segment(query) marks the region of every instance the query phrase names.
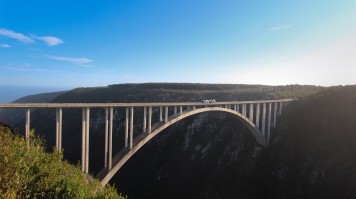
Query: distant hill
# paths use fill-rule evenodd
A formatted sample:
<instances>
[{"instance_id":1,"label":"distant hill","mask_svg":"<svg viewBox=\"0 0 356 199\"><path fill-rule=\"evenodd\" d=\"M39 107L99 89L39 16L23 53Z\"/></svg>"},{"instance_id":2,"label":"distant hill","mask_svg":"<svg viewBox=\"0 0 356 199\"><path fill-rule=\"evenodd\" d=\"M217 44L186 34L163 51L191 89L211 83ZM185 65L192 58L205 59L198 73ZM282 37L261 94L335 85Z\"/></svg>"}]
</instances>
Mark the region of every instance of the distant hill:
<instances>
[{"instance_id":1,"label":"distant hill","mask_svg":"<svg viewBox=\"0 0 356 199\"><path fill-rule=\"evenodd\" d=\"M58 92L55 92L38 94L26 96L16 100L11 103L45 103L50 102L58 96L63 94L68 91L62 91ZM24 110L8 109L3 109L1 110L0 111L0 121L4 122L10 125L15 125L19 123L20 121L24 119L25 115L25 114Z\"/></svg>"}]
</instances>

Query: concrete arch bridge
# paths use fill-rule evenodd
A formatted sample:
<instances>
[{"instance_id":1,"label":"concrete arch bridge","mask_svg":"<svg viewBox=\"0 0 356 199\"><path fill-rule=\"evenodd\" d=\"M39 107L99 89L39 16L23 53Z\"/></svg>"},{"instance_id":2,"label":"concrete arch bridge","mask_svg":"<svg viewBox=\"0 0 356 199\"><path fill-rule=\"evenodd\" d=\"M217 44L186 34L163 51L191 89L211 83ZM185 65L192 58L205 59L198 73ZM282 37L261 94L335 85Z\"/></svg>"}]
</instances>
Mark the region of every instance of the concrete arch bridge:
<instances>
[{"instance_id":1,"label":"concrete arch bridge","mask_svg":"<svg viewBox=\"0 0 356 199\"><path fill-rule=\"evenodd\" d=\"M74 108L82 108L82 157L81 155L82 170L85 174L89 172L89 154L90 108L105 108L105 150L104 168L95 176L100 179L102 186L106 185L119 169L143 146L149 141L168 127L185 118L193 115L205 112L215 112L217 111L229 113L235 116L246 125L258 143L265 147L269 146L270 140L270 128L276 126L277 116L282 114L282 107L294 99L283 99L279 100L243 101L217 102L208 103L196 102L153 103L20 103L0 104L0 108L20 108L25 109L26 119L25 137L29 144L30 118L30 110L36 108L56 108L56 147L62 151L62 113L63 109ZM113 156L112 151L113 144L112 140L113 130L113 112L114 108L125 108L125 147ZM134 136L134 112L139 109L143 109L143 113L142 132L138 133ZM153 123L152 118L154 108L159 116L158 122Z\"/></svg>"}]
</instances>

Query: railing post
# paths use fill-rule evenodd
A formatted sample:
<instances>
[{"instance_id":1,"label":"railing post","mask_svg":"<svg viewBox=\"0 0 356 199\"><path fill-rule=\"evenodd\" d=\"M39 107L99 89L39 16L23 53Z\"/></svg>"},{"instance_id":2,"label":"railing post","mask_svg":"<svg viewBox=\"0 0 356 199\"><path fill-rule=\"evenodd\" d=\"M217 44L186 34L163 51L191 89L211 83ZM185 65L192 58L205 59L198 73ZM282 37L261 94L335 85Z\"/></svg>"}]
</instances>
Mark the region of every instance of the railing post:
<instances>
[{"instance_id":1,"label":"railing post","mask_svg":"<svg viewBox=\"0 0 356 199\"><path fill-rule=\"evenodd\" d=\"M168 120L168 107L166 105L165 110L165 122L169 121Z\"/></svg>"},{"instance_id":2,"label":"railing post","mask_svg":"<svg viewBox=\"0 0 356 199\"><path fill-rule=\"evenodd\" d=\"M30 143L30 108L27 108L26 111L26 119L25 132L25 136L27 143L28 147Z\"/></svg>"},{"instance_id":3,"label":"railing post","mask_svg":"<svg viewBox=\"0 0 356 199\"><path fill-rule=\"evenodd\" d=\"M134 148L133 147L133 123L134 113L134 109L132 106L130 109L130 149Z\"/></svg>"},{"instance_id":4,"label":"railing post","mask_svg":"<svg viewBox=\"0 0 356 199\"><path fill-rule=\"evenodd\" d=\"M125 126L125 148L129 147L128 146L128 137L129 121L129 109L130 108L126 107L126 111Z\"/></svg>"},{"instance_id":5,"label":"railing post","mask_svg":"<svg viewBox=\"0 0 356 199\"><path fill-rule=\"evenodd\" d=\"M152 107L149 107L148 123L148 133L149 135L152 131Z\"/></svg>"},{"instance_id":6,"label":"railing post","mask_svg":"<svg viewBox=\"0 0 356 199\"><path fill-rule=\"evenodd\" d=\"M144 107L144 111L143 124L143 132L146 132L146 126L147 128L146 119L147 121L146 117L147 117L146 107Z\"/></svg>"}]
</instances>

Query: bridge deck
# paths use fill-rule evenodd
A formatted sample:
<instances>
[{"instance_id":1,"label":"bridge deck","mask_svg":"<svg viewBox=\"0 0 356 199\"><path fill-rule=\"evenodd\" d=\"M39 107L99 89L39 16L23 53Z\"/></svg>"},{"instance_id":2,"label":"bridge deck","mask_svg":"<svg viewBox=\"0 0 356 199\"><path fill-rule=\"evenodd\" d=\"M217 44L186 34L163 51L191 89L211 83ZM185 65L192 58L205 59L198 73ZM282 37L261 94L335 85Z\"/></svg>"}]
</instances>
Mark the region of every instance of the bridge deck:
<instances>
[{"instance_id":1,"label":"bridge deck","mask_svg":"<svg viewBox=\"0 0 356 199\"><path fill-rule=\"evenodd\" d=\"M118 107L158 107L163 106L167 107L180 106L210 106L223 105L246 104L253 104L266 103L283 102L287 102L295 100L293 99L284 99L280 100L264 100L256 101L258 100L252 101L240 101L218 102L213 103L191 102L167 102L163 103L159 102L151 103L0 103L0 108L95 108Z\"/></svg>"}]
</instances>

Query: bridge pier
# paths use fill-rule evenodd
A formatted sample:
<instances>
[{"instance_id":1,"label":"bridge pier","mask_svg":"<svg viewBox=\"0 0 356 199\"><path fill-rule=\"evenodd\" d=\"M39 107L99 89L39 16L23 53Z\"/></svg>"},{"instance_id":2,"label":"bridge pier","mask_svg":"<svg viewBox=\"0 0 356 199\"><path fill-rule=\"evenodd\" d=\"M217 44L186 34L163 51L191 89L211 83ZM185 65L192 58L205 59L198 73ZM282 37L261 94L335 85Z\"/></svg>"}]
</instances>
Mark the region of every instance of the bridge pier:
<instances>
[{"instance_id":1,"label":"bridge pier","mask_svg":"<svg viewBox=\"0 0 356 199\"><path fill-rule=\"evenodd\" d=\"M56 111L56 147L58 151L61 151L62 139L62 108L57 108Z\"/></svg>"},{"instance_id":2,"label":"bridge pier","mask_svg":"<svg viewBox=\"0 0 356 199\"><path fill-rule=\"evenodd\" d=\"M146 121L147 123L146 119L147 121L146 117L147 117L146 107L143 107L143 113L144 111L143 116L143 132L146 132L146 128L147 126Z\"/></svg>"},{"instance_id":3,"label":"bridge pier","mask_svg":"<svg viewBox=\"0 0 356 199\"><path fill-rule=\"evenodd\" d=\"M30 143L30 110L28 107L26 110L26 116L25 123L26 121L25 128L25 138L27 142L28 147Z\"/></svg>"},{"instance_id":4,"label":"bridge pier","mask_svg":"<svg viewBox=\"0 0 356 199\"><path fill-rule=\"evenodd\" d=\"M279 115L282 115L282 107L283 105L281 101L280 104Z\"/></svg>"},{"instance_id":5,"label":"bridge pier","mask_svg":"<svg viewBox=\"0 0 356 199\"><path fill-rule=\"evenodd\" d=\"M130 108L126 107L126 111L125 124L125 148L129 147L128 146L128 138L129 122L129 109Z\"/></svg>"},{"instance_id":6,"label":"bridge pier","mask_svg":"<svg viewBox=\"0 0 356 199\"><path fill-rule=\"evenodd\" d=\"M162 118L162 106L160 106L160 123L163 119Z\"/></svg>"},{"instance_id":7,"label":"bridge pier","mask_svg":"<svg viewBox=\"0 0 356 199\"><path fill-rule=\"evenodd\" d=\"M247 116L246 105L247 104L242 104L242 115L244 115L246 117Z\"/></svg>"},{"instance_id":8,"label":"bridge pier","mask_svg":"<svg viewBox=\"0 0 356 199\"><path fill-rule=\"evenodd\" d=\"M253 112L254 114L253 105L255 104L252 103L250 104L249 105L249 117L250 121L254 122L253 121L254 118L253 115L254 117Z\"/></svg>"},{"instance_id":9,"label":"bridge pier","mask_svg":"<svg viewBox=\"0 0 356 199\"><path fill-rule=\"evenodd\" d=\"M130 149L132 149L133 145L133 125L134 111L134 107L130 107Z\"/></svg>"},{"instance_id":10,"label":"bridge pier","mask_svg":"<svg viewBox=\"0 0 356 199\"><path fill-rule=\"evenodd\" d=\"M180 105L180 115L182 115L183 109L182 105L181 107Z\"/></svg>"},{"instance_id":11,"label":"bridge pier","mask_svg":"<svg viewBox=\"0 0 356 199\"><path fill-rule=\"evenodd\" d=\"M168 120L168 106L166 106L165 109L165 122L169 121Z\"/></svg>"},{"instance_id":12,"label":"bridge pier","mask_svg":"<svg viewBox=\"0 0 356 199\"><path fill-rule=\"evenodd\" d=\"M270 134L271 120L272 105L272 103L269 103L268 108L268 124L267 139L267 144L269 144L270 138Z\"/></svg>"},{"instance_id":13,"label":"bridge pier","mask_svg":"<svg viewBox=\"0 0 356 199\"><path fill-rule=\"evenodd\" d=\"M277 117L276 118L277 114L277 105L279 104L275 103L274 104L274 122L273 126L275 129L276 125L276 121Z\"/></svg>"},{"instance_id":14,"label":"bridge pier","mask_svg":"<svg viewBox=\"0 0 356 199\"><path fill-rule=\"evenodd\" d=\"M256 125L257 129L261 129L259 127L260 113L260 105L258 102L256 105Z\"/></svg>"},{"instance_id":15,"label":"bridge pier","mask_svg":"<svg viewBox=\"0 0 356 199\"><path fill-rule=\"evenodd\" d=\"M152 131L152 107L149 107L148 120L148 133L149 135Z\"/></svg>"},{"instance_id":16,"label":"bridge pier","mask_svg":"<svg viewBox=\"0 0 356 199\"><path fill-rule=\"evenodd\" d=\"M87 107L82 109L82 170L84 173L88 173L89 171L89 134L90 112L90 108Z\"/></svg>"},{"instance_id":17,"label":"bridge pier","mask_svg":"<svg viewBox=\"0 0 356 199\"><path fill-rule=\"evenodd\" d=\"M262 118L262 134L264 138L265 136L265 128L266 114L266 103L263 103L263 107Z\"/></svg>"}]
</instances>

